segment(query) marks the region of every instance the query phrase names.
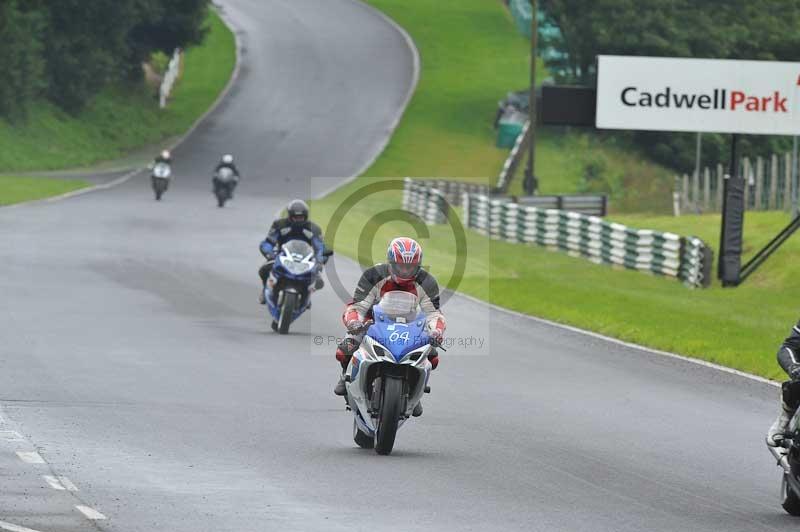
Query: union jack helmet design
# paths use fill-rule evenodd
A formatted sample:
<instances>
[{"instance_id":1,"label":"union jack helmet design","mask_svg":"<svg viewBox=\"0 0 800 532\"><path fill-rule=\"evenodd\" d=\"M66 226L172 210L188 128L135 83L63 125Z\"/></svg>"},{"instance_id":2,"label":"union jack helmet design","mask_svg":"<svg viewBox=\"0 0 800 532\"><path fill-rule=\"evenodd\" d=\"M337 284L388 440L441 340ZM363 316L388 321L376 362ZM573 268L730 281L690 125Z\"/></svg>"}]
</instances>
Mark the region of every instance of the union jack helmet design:
<instances>
[{"instance_id":1,"label":"union jack helmet design","mask_svg":"<svg viewBox=\"0 0 800 532\"><path fill-rule=\"evenodd\" d=\"M387 260L392 278L395 282L402 283L407 283L414 280L421 267L422 257L422 248L415 240L405 237L400 237L392 240L387 251Z\"/></svg>"}]
</instances>

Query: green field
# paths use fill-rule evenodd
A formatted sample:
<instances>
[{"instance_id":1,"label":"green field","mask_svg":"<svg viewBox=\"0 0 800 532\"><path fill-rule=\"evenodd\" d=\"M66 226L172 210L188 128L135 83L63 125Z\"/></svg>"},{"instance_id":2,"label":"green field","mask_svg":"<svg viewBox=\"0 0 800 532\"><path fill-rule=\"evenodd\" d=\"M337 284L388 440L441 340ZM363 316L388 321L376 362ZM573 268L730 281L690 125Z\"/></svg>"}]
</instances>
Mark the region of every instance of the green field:
<instances>
[{"instance_id":1,"label":"green field","mask_svg":"<svg viewBox=\"0 0 800 532\"><path fill-rule=\"evenodd\" d=\"M6 173L84 167L95 163L118 158L137 148L156 143L184 132L209 108L230 78L235 62L234 36L213 11L208 20L210 31L204 44L186 51L183 75L176 85L172 101L165 111L159 110L155 90L143 84L132 88L114 87L103 92L84 110L73 117L44 101L32 107L30 118L26 123L12 125L0 118L0 172Z\"/></svg>"},{"instance_id":2,"label":"green field","mask_svg":"<svg viewBox=\"0 0 800 532\"><path fill-rule=\"evenodd\" d=\"M457 3L431 2L427 0L368 0L371 4L387 13L410 33L420 52L422 63L420 83L401 124L384 153L364 175L378 177L452 177L494 185L509 150L495 147L496 132L491 125L499 102L509 91L523 89L529 85L529 44L515 29L511 15L502 3L483 0L463 0ZM665 212L669 207L670 196L659 189L672 179L670 172L639 157L625 146L615 146L614 140L576 131L550 128L542 130L537 141L537 170L543 193L566 193L590 190L583 183L584 167L589 161L600 162L606 169L606 180L614 186L615 200L611 206L618 211L628 211L635 203L653 212ZM537 76L540 81L548 75L541 63ZM520 190L520 179L513 183L512 193ZM637 187L628 186L635 176L638 181Z\"/></svg>"},{"instance_id":3,"label":"green field","mask_svg":"<svg viewBox=\"0 0 800 532\"><path fill-rule=\"evenodd\" d=\"M79 179L46 179L30 177L0 176L0 206L55 196L90 186L89 182Z\"/></svg>"},{"instance_id":4,"label":"green field","mask_svg":"<svg viewBox=\"0 0 800 532\"><path fill-rule=\"evenodd\" d=\"M690 290L675 280L595 264L542 248L493 241L467 230L466 275L457 284L451 276L458 259L450 226L413 227L408 221L398 220L392 209L400 209L401 192L393 191L373 194L355 204L340 221L338 233L325 236L338 252L367 265L383 260L387 240L401 234L419 235L425 250L425 263L443 284L510 309L566 323L644 345L688 355L772 378L781 376L773 353L798 316L794 295L800 288L800 265L793 259L800 249L800 242L792 240L739 289L723 289L717 284L706 290ZM350 194L388 177L416 176L459 177L481 182L496 174L507 152L493 148L494 135L489 123L497 98L509 88L525 86L526 44L511 30L511 22L501 2L463 0L455 6L420 0L370 0L407 29L421 50L423 70L420 88L387 151L367 174L313 205L313 215L326 228L338 206L348 204ZM669 197L661 204L659 187L670 176L664 169L648 164L622 146L616 146L591 135L551 131L539 137L539 172L544 192L569 192L580 188L585 160L598 156L614 178L631 185L622 200L650 212L665 211ZM642 228L671 231L701 237L715 247L719 237L719 216L664 217L641 215L614 215L611 219ZM745 234L745 254L751 254L789 221L784 213L748 213ZM492 72L474 83L474 72ZM648 179L633 181L636 174L650 174Z\"/></svg>"}]
</instances>

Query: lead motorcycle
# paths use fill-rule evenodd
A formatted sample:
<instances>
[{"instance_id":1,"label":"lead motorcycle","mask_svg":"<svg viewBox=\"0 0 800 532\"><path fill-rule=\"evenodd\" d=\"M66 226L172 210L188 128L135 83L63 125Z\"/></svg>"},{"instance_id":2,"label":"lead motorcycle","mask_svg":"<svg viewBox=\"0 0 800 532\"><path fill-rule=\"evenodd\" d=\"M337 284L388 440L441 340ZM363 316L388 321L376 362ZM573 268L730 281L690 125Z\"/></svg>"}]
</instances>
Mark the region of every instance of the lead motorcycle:
<instances>
[{"instance_id":1,"label":"lead motorcycle","mask_svg":"<svg viewBox=\"0 0 800 532\"><path fill-rule=\"evenodd\" d=\"M800 516L800 416L797 412L789 424L789 430L783 439L779 441L779 445L775 447L768 444L768 448L775 458L778 464L783 470L780 495L783 509L792 516Z\"/></svg>"},{"instance_id":2,"label":"lead motorcycle","mask_svg":"<svg viewBox=\"0 0 800 532\"><path fill-rule=\"evenodd\" d=\"M417 299L415 295L401 291L391 291L383 295L379 304L373 307L373 321L369 324L363 340L358 350L353 355L345 373L348 407L353 413L353 434L355 443L363 448L374 448L378 454L387 455L392 451L398 429L410 418L415 407L420 401L424 393L429 392L428 381L432 367L428 357L432 350L431 340L425 330L425 315L417 312Z\"/></svg>"},{"instance_id":3,"label":"lead motorcycle","mask_svg":"<svg viewBox=\"0 0 800 532\"><path fill-rule=\"evenodd\" d=\"M213 176L213 190L218 202L218 207L222 208L228 200L232 199L234 190L238 182L238 177L231 168L223 167Z\"/></svg>"},{"instance_id":4,"label":"lead motorcycle","mask_svg":"<svg viewBox=\"0 0 800 532\"><path fill-rule=\"evenodd\" d=\"M171 167L169 163L161 161L154 165L151 174L151 181L156 200L160 201L163 195L166 191L168 189L171 178Z\"/></svg>"},{"instance_id":5,"label":"lead motorcycle","mask_svg":"<svg viewBox=\"0 0 800 532\"><path fill-rule=\"evenodd\" d=\"M264 289L264 295L272 319L272 329L281 334L287 334L291 323L297 319L311 306L310 295L318 289L317 277L322 265L318 263L314 249L308 242L301 240L290 240L279 248L275 261ZM333 252L327 249L323 254L323 265L333 253Z\"/></svg>"}]
</instances>

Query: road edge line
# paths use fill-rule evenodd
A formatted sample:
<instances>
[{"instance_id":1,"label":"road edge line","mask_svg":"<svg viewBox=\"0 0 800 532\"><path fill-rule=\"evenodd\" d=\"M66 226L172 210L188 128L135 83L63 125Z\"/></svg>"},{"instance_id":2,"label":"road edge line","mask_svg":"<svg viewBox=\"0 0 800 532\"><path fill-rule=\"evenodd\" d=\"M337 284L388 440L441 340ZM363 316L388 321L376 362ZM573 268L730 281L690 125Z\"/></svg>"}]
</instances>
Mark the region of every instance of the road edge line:
<instances>
[{"instance_id":1,"label":"road edge line","mask_svg":"<svg viewBox=\"0 0 800 532\"><path fill-rule=\"evenodd\" d=\"M567 331L603 341L630 349L664 357L675 359L713 369L775 387L781 387L780 383L767 378L711 362L691 357L657 349L630 342L578 327L557 322L551 320L505 308L470 295L456 291L451 294L519 318L531 320L540 324Z\"/></svg>"},{"instance_id":2,"label":"road edge line","mask_svg":"<svg viewBox=\"0 0 800 532\"><path fill-rule=\"evenodd\" d=\"M404 40L412 56L412 81L400 107L394 118L387 129L387 133L373 156L367 161L351 176L331 187L313 196L311 200L319 200L354 181L369 169L385 151L401 122L417 90L421 74L421 57L415 42L409 33L398 23L384 12L362 0L351 0L351 1L377 16L398 32Z\"/></svg>"}]
</instances>

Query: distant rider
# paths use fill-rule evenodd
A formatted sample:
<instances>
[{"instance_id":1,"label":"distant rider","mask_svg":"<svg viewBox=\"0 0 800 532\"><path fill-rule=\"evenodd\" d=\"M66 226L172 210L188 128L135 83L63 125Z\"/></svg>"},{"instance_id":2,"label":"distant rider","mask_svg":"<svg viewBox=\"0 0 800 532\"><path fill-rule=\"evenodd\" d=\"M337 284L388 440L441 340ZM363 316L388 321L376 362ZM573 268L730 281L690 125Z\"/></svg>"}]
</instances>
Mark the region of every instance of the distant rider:
<instances>
[{"instance_id":1,"label":"distant rider","mask_svg":"<svg viewBox=\"0 0 800 532\"><path fill-rule=\"evenodd\" d=\"M294 199L287 207L287 216L274 221L265 240L260 243L260 251L268 261L259 270L259 276L262 282L262 288L259 295L259 303L265 304L264 290L275 260L276 255L282 245L291 240L300 240L308 242L314 249L316 256L318 272L318 276L315 282L315 289L319 290L324 286L324 282L319 276L325 261L324 257L325 247L320 227L309 220L309 209L307 204L299 199Z\"/></svg>"},{"instance_id":2,"label":"distant rider","mask_svg":"<svg viewBox=\"0 0 800 532\"><path fill-rule=\"evenodd\" d=\"M781 440L788 430L790 421L800 405L800 322L792 328L791 333L783 342L777 354L778 363L790 378L782 384L781 403L781 412L769 430L767 436L767 445L778 446Z\"/></svg>"},{"instance_id":3,"label":"distant rider","mask_svg":"<svg viewBox=\"0 0 800 532\"><path fill-rule=\"evenodd\" d=\"M164 150L155 157L153 165L154 166L160 163L164 163L170 165L172 164L171 154L169 150Z\"/></svg>"},{"instance_id":4,"label":"distant rider","mask_svg":"<svg viewBox=\"0 0 800 532\"><path fill-rule=\"evenodd\" d=\"M231 197L241 175L234 161L232 154L224 154L215 169L213 181L215 186L218 184L218 176L221 169L226 168L231 170L235 178L231 185Z\"/></svg>"},{"instance_id":5,"label":"distant rider","mask_svg":"<svg viewBox=\"0 0 800 532\"><path fill-rule=\"evenodd\" d=\"M377 304L385 293L392 291L404 291L417 296L418 306L426 314L426 329L435 347L441 345L446 327L445 319L440 307L440 296L438 283L434 277L421 267L422 259L422 248L415 240L405 237L392 239L387 250L387 263L376 265L364 271L355 290L352 301L346 308L343 315L343 322L348 332L343 341L337 346L336 357L345 372L352 356L360 345L365 333L365 321L371 318L373 305ZM341 396L347 395L343 373L334 390L335 394ZM437 368L439 361L437 352L434 348L429 358L434 370ZM422 406L420 402L412 413L415 417L422 414Z\"/></svg>"}]
</instances>

